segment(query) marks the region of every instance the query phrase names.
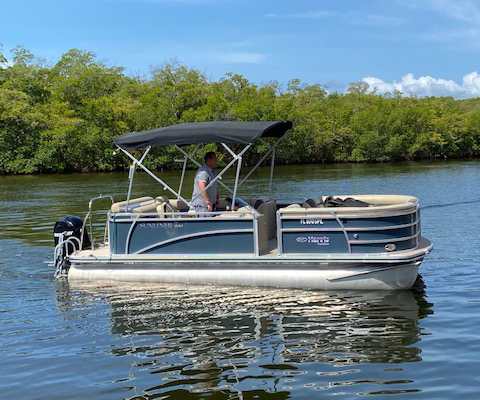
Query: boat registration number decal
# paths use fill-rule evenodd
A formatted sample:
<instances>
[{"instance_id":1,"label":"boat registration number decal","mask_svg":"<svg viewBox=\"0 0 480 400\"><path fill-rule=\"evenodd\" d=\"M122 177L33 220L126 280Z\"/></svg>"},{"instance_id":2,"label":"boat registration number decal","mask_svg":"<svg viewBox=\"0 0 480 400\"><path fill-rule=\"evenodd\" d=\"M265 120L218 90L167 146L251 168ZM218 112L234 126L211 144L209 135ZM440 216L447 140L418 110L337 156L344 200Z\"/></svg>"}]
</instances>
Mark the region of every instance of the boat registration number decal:
<instances>
[{"instance_id":1,"label":"boat registration number decal","mask_svg":"<svg viewBox=\"0 0 480 400\"><path fill-rule=\"evenodd\" d=\"M299 243L309 243L318 245L323 246L328 246L330 243L330 238L327 236L300 236L295 239Z\"/></svg>"},{"instance_id":2,"label":"boat registration number decal","mask_svg":"<svg viewBox=\"0 0 480 400\"><path fill-rule=\"evenodd\" d=\"M323 220L320 218L304 218L300 220L300 224L305 225L314 225L323 224Z\"/></svg>"}]
</instances>

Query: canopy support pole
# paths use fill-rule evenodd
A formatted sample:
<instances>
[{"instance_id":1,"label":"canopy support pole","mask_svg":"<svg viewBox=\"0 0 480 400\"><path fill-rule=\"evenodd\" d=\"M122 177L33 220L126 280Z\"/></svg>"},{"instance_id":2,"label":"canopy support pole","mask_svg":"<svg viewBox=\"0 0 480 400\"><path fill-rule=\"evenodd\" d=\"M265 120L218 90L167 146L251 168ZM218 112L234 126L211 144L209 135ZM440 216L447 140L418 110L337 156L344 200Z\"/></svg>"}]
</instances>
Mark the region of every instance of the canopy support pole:
<instances>
[{"instance_id":1,"label":"canopy support pole","mask_svg":"<svg viewBox=\"0 0 480 400\"><path fill-rule=\"evenodd\" d=\"M241 186L251 175L261 164L276 148L286 135L286 134L281 137L272 145L271 145L266 153L257 163L249 172L240 182L237 186ZM268 145L266 142L262 141L264 144Z\"/></svg>"},{"instance_id":2,"label":"canopy support pole","mask_svg":"<svg viewBox=\"0 0 480 400\"><path fill-rule=\"evenodd\" d=\"M182 190L183 186L184 178L186 171L187 164L189 157L187 156L185 156L183 164L182 173L179 186L178 193L181 195ZM200 144L197 144L195 148L191 154L190 153L190 157L192 157L192 159L195 153L196 153L200 146ZM178 146L175 147L179 148Z\"/></svg>"},{"instance_id":3,"label":"canopy support pole","mask_svg":"<svg viewBox=\"0 0 480 400\"><path fill-rule=\"evenodd\" d=\"M186 157L191 161L198 167L202 167L202 164L201 164L195 159L187 153L187 152L177 145L174 146L177 148L178 152L179 151ZM230 188L220 180L219 179L219 184L232 194L233 194L233 190Z\"/></svg>"},{"instance_id":4,"label":"canopy support pole","mask_svg":"<svg viewBox=\"0 0 480 400\"><path fill-rule=\"evenodd\" d=\"M222 178L220 177L236 162L240 159L240 161L242 157L245 152L251 147L252 143L248 144L238 155L233 152L223 143L221 144L225 147L229 149L229 151L235 154L233 158L211 182L198 194L194 197L192 198L192 202L194 201L193 200L200 196L218 180ZM238 185L236 184L234 188L233 194L235 197L235 195ZM239 174L239 170L237 168L237 174ZM232 203L232 208L234 207L234 203ZM229 191L231 190L227 187Z\"/></svg>"},{"instance_id":5,"label":"canopy support pole","mask_svg":"<svg viewBox=\"0 0 480 400\"><path fill-rule=\"evenodd\" d=\"M117 145L118 148L138 165L148 174L155 180L164 186L164 189L168 190L178 198L190 206L190 202L189 202L173 189L166 183L161 179L158 177L146 167L142 164L144 157L142 157L142 161L138 160L132 155L129 152L118 146Z\"/></svg>"},{"instance_id":6,"label":"canopy support pole","mask_svg":"<svg viewBox=\"0 0 480 400\"><path fill-rule=\"evenodd\" d=\"M274 172L275 158L276 149L274 148L272 153L271 162L270 174L269 187L269 200L272 200L273 179Z\"/></svg>"},{"instance_id":7,"label":"canopy support pole","mask_svg":"<svg viewBox=\"0 0 480 400\"><path fill-rule=\"evenodd\" d=\"M242 158L240 155L237 159L237 167L235 180L234 191L232 197L232 204L231 211L234 211L235 207L235 203L238 187L238 182L240 174L242 162Z\"/></svg>"},{"instance_id":8,"label":"canopy support pole","mask_svg":"<svg viewBox=\"0 0 480 400\"><path fill-rule=\"evenodd\" d=\"M223 143L221 143L224 148L233 156L231 157L237 157L237 154L226 145L226 144L222 142Z\"/></svg>"},{"instance_id":9,"label":"canopy support pole","mask_svg":"<svg viewBox=\"0 0 480 400\"><path fill-rule=\"evenodd\" d=\"M133 185L134 175L136 167L137 161L135 160L130 167L129 176L129 186L126 203L126 208L128 211L128 208L131 196L131 193ZM151 148L151 146L149 146L145 151L140 160L142 163L149 152Z\"/></svg>"},{"instance_id":10,"label":"canopy support pole","mask_svg":"<svg viewBox=\"0 0 480 400\"><path fill-rule=\"evenodd\" d=\"M127 210L130 201L133 184L135 170L137 165L140 167L155 180L164 186L164 190L168 190L190 207L193 200L200 196L217 181L233 195L232 202L232 211L234 208L237 195L238 189L252 174L270 154L272 154L271 167L269 185L269 198L271 198L273 181L273 173L276 148L286 135L286 132L271 146L260 138L261 142L269 148L266 153L239 183L243 154L252 146L253 142L245 146L241 152L237 154L232 150L223 142L221 142L222 146L231 154L233 158L211 182L198 194L190 202L183 198L181 194L188 160L190 160L200 168L201 164L193 158L200 145L199 143L190 155L178 145L174 145L185 157L182 169L182 174L178 192L173 189L169 185L143 165L144 160L151 148L151 145L146 149L139 161L131 154L118 145L116 146L133 161L130 171L129 178L129 188L127 196ZM223 174L237 161L237 166L234 189L231 189L221 181Z\"/></svg>"}]
</instances>

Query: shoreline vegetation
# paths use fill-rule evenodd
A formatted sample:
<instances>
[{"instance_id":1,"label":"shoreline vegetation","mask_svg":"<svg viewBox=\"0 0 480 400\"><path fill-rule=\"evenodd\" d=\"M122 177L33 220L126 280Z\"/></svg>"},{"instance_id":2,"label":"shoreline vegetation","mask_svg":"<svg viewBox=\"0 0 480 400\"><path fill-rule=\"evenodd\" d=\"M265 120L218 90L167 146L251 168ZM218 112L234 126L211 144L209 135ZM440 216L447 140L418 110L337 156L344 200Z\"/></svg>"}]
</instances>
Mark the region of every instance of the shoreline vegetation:
<instances>
[{"instance_id":1,"label":"shoreline vegetation","mask_svg":"<svg viewBox=\"0 0 480 400\"><path fill-rule=\"evenodd\" d=\"M387 162L432 159L480 157L480 98L456 100L451 97L405 97L399 92L379 96L363 82L353 82L346 93L329 93L327 88L321 84L307 85L294 78L285 87L274 81L257 86L240 75L229 73L217 81L209 80L204 73L173 61L151 69L149 77L132 77L125 74L123 68L109 66L98 60L93 53L76 49L70 50L53 66L37 58L21 45L13 49L11 59L7 61L0 44L0 174L17 174L120 171L128 169L128 160L122 154L114 155L113 138L127 132L145 130L185 122L221 120L293 120L294 128L277 151L277 164L331 163L336 162ZM153 149L145 165L153 169L175 169L181 167L175 160L179 155L172 147ZM244 160L249 164L256 162L267 149L258 143ZM198 158L208 151L217 150L217 144L207 144L197 154Z\"/></svg>"}]
</instances>

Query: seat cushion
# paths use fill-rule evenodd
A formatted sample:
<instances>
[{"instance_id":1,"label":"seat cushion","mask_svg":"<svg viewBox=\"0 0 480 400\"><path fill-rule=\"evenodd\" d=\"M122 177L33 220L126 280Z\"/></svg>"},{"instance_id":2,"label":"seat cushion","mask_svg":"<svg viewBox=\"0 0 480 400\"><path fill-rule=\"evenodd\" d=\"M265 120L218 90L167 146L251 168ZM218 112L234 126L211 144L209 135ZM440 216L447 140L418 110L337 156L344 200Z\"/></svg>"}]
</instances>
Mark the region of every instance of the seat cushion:
<instances>
[{"instance_id":1,"label":"seat cushion","mask_svg":"<svg viewBox=\"0 0 480 400\"><path fill-rule=\"evenodd\" d=\"M217 215L217 217L230 218L240 218L253 219L252 210L248 207L247 206L239 208L233 212L232 211L228 211L224 213Z\"/></svg>"},{"instance_id":2,"label":"seat cushion","mask_svg":"<svg viewBox=\"0 0 480 400\"><path fill-rule=\"evenodd\" d=\"M153 197L139 197L141 198L130 199L128 207L128 211L126 208L127 201L118 202L113 204L112 205L110 211L114 213L125 212L130 212L135 208L145 206L154 203L154 201Z\"/></svg>"},{"instance_id":3,"label":"seat cushion","mask_svg":"<svg viewBox=\"0 0 480 400\"><path fill-rule=\"evenodd\" d=\"M161 203L164 202L169 203L170 200L169 200L168 196L164 195L160 195L162 196L157 196L155 199L155 200L157 203Z\"/></svg>"},{"instance_id":4,"label":"seat cushion","mask_svg":"<svg viewBox=\"0 0 480 400\"><path fill-rule=\"evenodd\" d=\"M135 213L150 213L155 214L157 211L157 206L155 202L153 202L150 204L138 207L132 208L130 211L130 212Z\"/></svg>"},{"instance_id":5,"label":"seat cushion","mask_svg":"<svg viewBox=\"0 0 480 400\"><path fill-rule=\"evenodd\" d=\"M294 208L298 209L303 207L299 204L291 204L286 207L284 208L288 208L290 209Z\"/></svg>"},{"instance_id":6,"label":"seat cushion","mask_svg":"<svg viewBox=\"0 0 480 400\"><path fill-rule=\"evenodd\" d=\"M171 199L170 198L169 203L175 210L180 211L187 211L189 210L189 206L182 200L178 199Z\"/></svg>"}]
</instances>

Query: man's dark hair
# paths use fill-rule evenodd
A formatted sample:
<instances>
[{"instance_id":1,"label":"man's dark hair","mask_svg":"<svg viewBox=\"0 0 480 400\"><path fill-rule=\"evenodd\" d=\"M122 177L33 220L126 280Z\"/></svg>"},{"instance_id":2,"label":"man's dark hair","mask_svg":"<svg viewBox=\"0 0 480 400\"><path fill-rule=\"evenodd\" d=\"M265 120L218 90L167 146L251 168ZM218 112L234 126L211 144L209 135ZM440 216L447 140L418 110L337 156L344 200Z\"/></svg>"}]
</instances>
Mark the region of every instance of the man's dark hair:
<instances>
[{"instance_id":1,"label":"man's dark hair","mask_svg":"<svg viewBox=\"0 0 480 400\"><path fill-rule=\"evenodd\" d=\"M205 164L209 159L216 157L216 156L215 152L207 152L204 157Z\"/></svg>"}]
</instances>

